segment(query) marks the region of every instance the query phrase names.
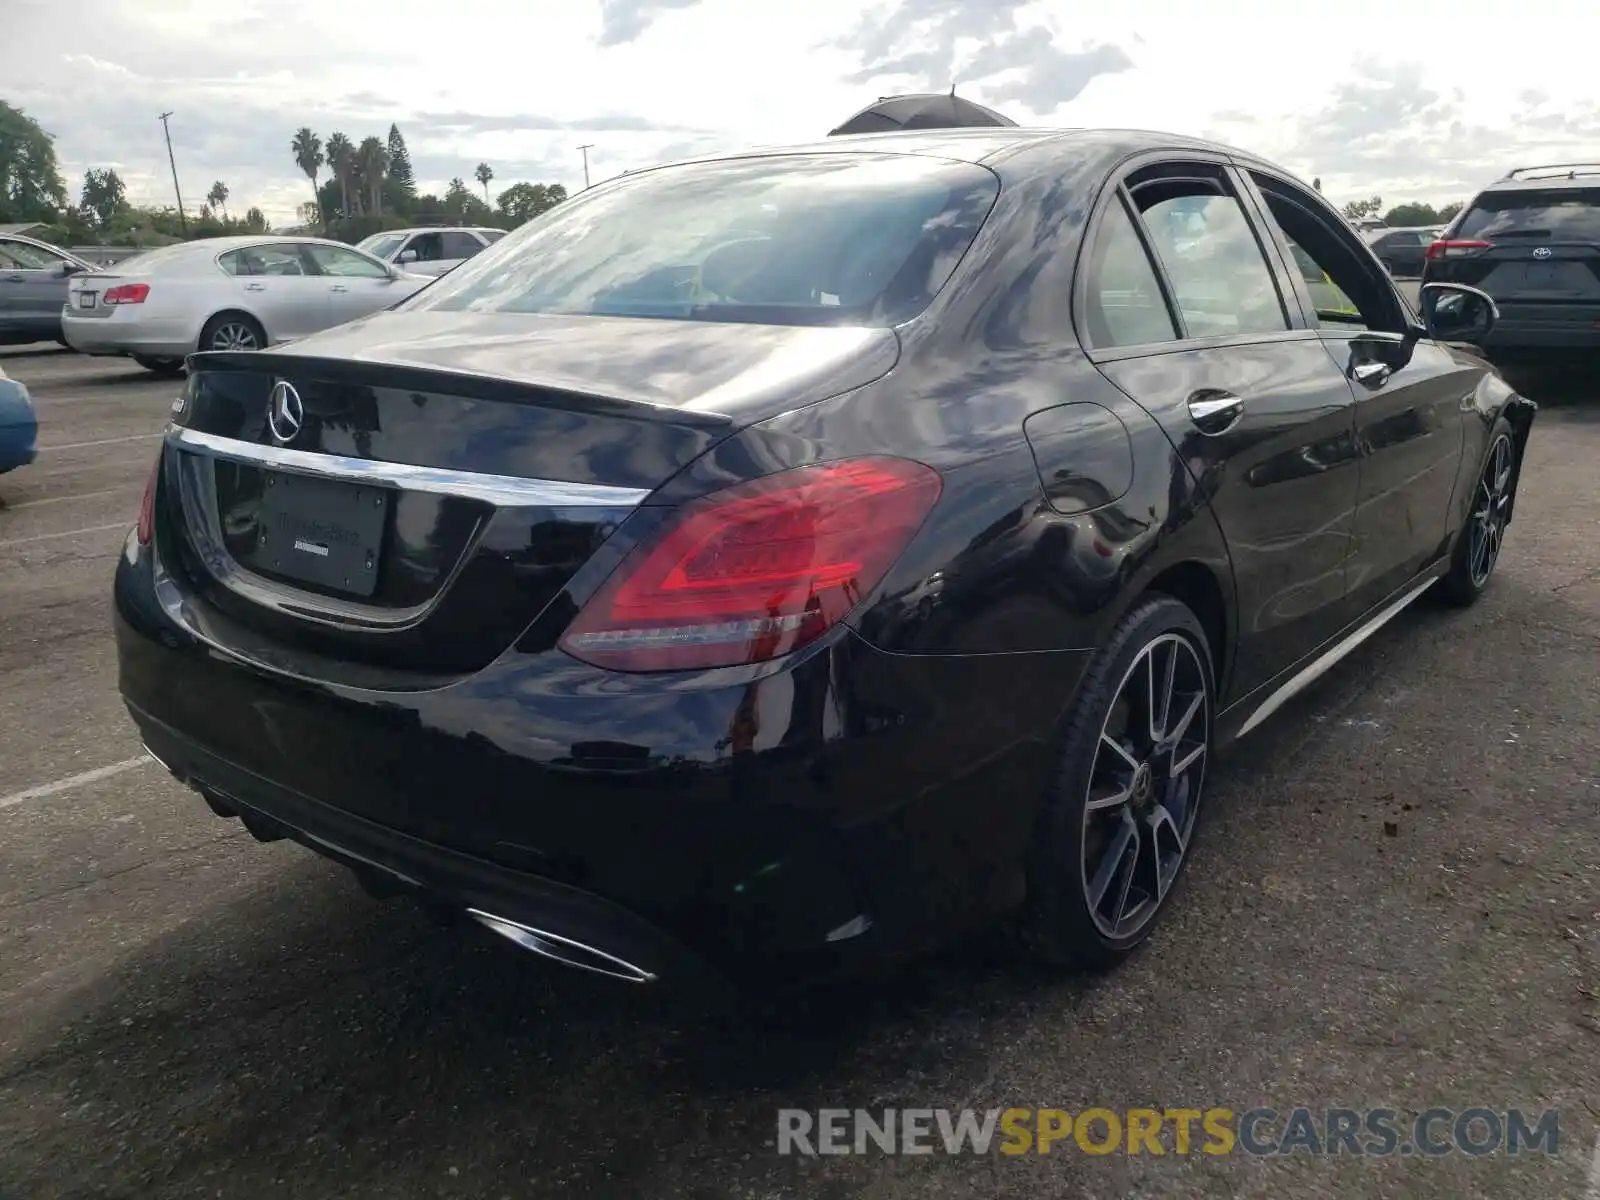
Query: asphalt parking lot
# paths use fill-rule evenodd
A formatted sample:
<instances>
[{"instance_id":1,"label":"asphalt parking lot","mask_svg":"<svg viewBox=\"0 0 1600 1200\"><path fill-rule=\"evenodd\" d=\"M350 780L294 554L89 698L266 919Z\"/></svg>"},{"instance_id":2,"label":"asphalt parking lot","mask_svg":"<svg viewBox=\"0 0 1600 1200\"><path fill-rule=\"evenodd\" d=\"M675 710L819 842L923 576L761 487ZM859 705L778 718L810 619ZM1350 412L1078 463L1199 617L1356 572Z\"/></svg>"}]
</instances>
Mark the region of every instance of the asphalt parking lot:
<instances>
[{"instance_id":1,"label":"asphalt parking lot","mask_svg":"<svg viewBox=\"0 0 1600 1200\"><path fill-rule=\"evenodd\" d=\"M1591 1197L1600 1083L1600 374L1532 375L1517 381L1543 405L1498 578L1482 603L1464 614L1416 605L1225 759L1213 781L1209 824L1180 903L1146 951L1109 978L1041 977L986 946L964 947L806 1021L749 1028L546 966L484 936L461 938L404 905L370 902L341 870L285 842L260 846L146 761L116 697L108 582L176 387L117 360L90 360L51 347L0 352L0 366L31 389L42 419L40 461L0 480L0 1198L70 1197L730 1197ZM778 1108L1001 1107L1124 1107L1560 1109L1559 1155L1354 1158L1287 1155L1090 1156L1065 1143L1049 1155L781 1158L774 1148Z\"/></svg>"}]
</instances>

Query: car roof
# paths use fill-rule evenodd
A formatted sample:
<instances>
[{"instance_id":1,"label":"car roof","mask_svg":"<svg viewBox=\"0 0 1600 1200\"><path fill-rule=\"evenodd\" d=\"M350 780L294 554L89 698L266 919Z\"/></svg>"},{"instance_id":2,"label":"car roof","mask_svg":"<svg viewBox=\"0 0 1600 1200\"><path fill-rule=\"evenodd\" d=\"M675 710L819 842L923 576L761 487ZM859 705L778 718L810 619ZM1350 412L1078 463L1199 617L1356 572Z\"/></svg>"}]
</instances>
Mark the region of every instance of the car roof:
<instances>
[{"instance_id":1,"label":"car roof","mask_svg":"<svg viewBox=\"0 0 1600 1200\"><path fill-rule=\"evenodd\" d=\"M1591 188L1600 187L1600 165L1584 166L1579 164L1561 174L1561 167L1530 167L1521 169L1533 172L1547 171L1553 173L1542 175L1537 174L1521 178L1504 177L1483 187L1479 192L1492 192L1526 190L1551 190L1565 188Z\"/></svg>"},{"instance_id":2,"label":"car roof","mask_svg":"<svg viewBox=\"0 0 1600 1200\"><path fill-rule=\"evenodd\" d=\"M1014 153L1053 143L1063 148L1080 147L1086 152L1121 151L1128 154L1161 149L1187 149L1211 151L1250 161L1264 161L1242 150L1209 140L1158 131L1124 128L1091 128L973 127L961 128L889 131L835 136L810 142L756 147L704 156L690 161L702 162L775 155L877 151L886 153L927 155L977 164L991 162Z\"/></svg>"}]
</instances>

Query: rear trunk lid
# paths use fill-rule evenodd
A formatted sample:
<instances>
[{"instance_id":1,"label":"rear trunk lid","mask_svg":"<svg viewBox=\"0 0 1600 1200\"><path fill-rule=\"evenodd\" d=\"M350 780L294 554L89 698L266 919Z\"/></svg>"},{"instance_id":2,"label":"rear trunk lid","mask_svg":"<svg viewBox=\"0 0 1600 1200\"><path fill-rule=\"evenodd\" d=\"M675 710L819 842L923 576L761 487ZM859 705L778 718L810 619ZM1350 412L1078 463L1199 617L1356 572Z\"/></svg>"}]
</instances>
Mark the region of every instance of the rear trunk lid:
<instances>
[{"instance_id":1,"label":"rear trunk lid","mask_svg":"<svg viewBox=\"0 0 1600 1200\"><path fill-rule=\"evenodd\" d=\"M513 643L654 489L721 440L754 420L870 382L892 367L899 347L892 330L739 325L644 319L422 312L390 313L316 336L287 350L198 355L166 445L158 542L171 587L220 645L270 667L350 685L407 689L428 686L483 668Z\"/></svg>"}]
</instances>

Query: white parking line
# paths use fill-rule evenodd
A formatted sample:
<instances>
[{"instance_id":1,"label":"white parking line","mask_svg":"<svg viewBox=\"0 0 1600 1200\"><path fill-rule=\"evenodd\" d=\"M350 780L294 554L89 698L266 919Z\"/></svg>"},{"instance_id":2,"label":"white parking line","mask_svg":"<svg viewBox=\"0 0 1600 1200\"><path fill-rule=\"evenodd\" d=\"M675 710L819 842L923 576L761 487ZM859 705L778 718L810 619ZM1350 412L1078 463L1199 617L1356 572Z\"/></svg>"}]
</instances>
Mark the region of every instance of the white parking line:
<instances>
[{"instance_id":1,"label":"white parking line","mask_svg":"<svg viewBox=\"0 0 1600 1200\"><path fill-rule=\"evenodd\" d=\"M129 525L129 521L120 521L115 523L60 532L43 534L4 541L0 541L0 548L30 543L39 541L119 529L125 530Z\"/></svg>"},{"instance_id":2,"label":"white parking line","mask_svg":"<svg viewBox=\"0 0 1600 1200\"><path fill-rule=\"evenodd\" d=\"M40 453L61 451L141 440L157 439L166 435L159 433L155 433L136 435L130 435L122 437L53 445L42 444L37 447Z\"/></svg>"},{"instance_id":3,"label":"white parking line","mask_svg":"<svg viewBox=\"0 0 1600 1200\"><path fill-rule=\"evenodd\" d=\"M25 802L50 796L83 785L99 781L153 761L149 755L143 754L133 758L84 772L18 792L0 798L0 809L5 809Z\"/></svg>"},{"instance_id":4,"label":"white parking line","mask_svg":"<svg viewBox=\"0 0 1600 1200\"><path fill-rule=\"evenodd\" d=\"M131 483L121 488L108 489L73 495L47 498L0 506L0 512L14 512L33 507L78 501L110 495L128 493L136 489L139 485Z\"/></svg>"}]
</instances>

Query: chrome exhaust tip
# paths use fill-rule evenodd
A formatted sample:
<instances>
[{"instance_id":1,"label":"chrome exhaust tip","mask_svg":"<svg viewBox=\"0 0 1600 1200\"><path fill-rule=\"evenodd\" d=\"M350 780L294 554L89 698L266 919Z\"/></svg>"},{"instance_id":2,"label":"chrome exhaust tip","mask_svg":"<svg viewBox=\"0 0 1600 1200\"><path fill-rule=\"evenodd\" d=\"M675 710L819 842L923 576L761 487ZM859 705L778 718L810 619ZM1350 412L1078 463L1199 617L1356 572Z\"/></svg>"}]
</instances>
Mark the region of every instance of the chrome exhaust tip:
<instances>
[{"instance_id":1,"label":"chrome exhaust tip","mask_svg":"<svg viewBox=\"0 0 1600 1200\"><path fill-rule=\"evenodd\" d=\"M467 908L468 915L489 929L523 948L572 968L584 970L633 983L645 983L657 980L655 974L616 956L578 941L542 930L474 908Z\"/></svg>"}]
</instances>

